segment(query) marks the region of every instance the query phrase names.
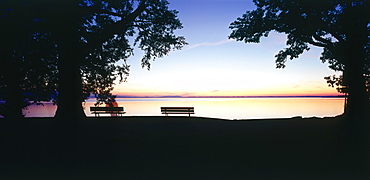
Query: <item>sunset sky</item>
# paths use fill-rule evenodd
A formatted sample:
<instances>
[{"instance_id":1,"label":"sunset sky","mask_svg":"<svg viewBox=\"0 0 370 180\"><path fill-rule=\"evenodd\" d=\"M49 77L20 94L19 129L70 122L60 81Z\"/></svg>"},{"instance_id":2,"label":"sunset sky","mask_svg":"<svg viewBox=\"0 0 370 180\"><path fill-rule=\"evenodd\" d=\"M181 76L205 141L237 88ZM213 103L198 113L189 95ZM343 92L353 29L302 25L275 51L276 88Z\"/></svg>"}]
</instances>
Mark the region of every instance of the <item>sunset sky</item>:
<instances>
[{"instance_id":1,"label":"sunset sky","mask_svg":"<svg viewBox=\"0 0 370 180\"><path fill-rule=\"evenodd\" d=\"M327 64L323 64L319 59L322 48L313 47L299 58L286 63L287 67L283 69L275 69L275 55L286 46L286 34L270 33L269 38L263 38L260 44L248 44L227 39L230 33L229 25L246 11L255 9L252 0L168 0L170 9L175 9L179 11L178 15L185 28L175 31L177 35L185 36L186 40L189 44L181 50L171 52L168 56L158 59L152 63L150 71L141 68L140 60L142 56L140 50L135 50L135 56L131 57L128 62L132 66L127 82L116 85L113 94L127 96L242 96L319 95L337 95L336 89L328 87L323 77L339 73L329 69Z\"/></svg>"}]
</instances>

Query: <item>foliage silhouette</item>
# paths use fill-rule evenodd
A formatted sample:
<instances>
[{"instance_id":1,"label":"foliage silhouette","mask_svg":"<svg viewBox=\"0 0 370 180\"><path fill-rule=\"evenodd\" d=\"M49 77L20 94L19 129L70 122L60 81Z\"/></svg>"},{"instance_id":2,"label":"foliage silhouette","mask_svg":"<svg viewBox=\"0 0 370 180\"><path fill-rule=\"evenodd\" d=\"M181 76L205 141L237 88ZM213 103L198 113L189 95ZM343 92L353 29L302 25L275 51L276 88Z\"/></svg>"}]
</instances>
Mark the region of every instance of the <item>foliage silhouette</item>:
<instances>
[{"instance_id":1,"label":"foliage silhouette","mask_svg":"<svg viewBox=\"0 0 370 180\"><path fill-rule=\"evenodd\" d=\"M53 0L46 2L32 2L24 1L13 6L26 6L30 11L16 11L28 16L34 21L40 22L38 27L48 33L47 41L54 42L45 49L56 49L56 57L53 62L57 65L57 76L51 76L57 79L57 89L58 95L57 100L58 108L55 116L64 119L74 119L86 117L80 103L92 93L98 98L106 96L98 96L98 94L109 95L116 80L124 81L129 73L129 66L126 61L133 53L133 45L144 51L144 55L141 66L150 68L150 61L168 54L172 50L179 49L186 44L184 37L174 35L174 30L182 28L182 24L177 17L177 11L168 9L168 2L164 0L123 0L115 1L93 0L72 0L64 1ZM32 50L42 49L41 45L36 47ZM18 19L4 18L13 22ZM19 39L20 43L26 39ZM4 8L5 11L13 8ZM27 26L26 22L20 24ZM16 66L21 67L22 63ZM120 65L116 64L120 61Z\"/></svg>"},{"instance_id":2,"label":"foliage silhouette","mask_svg":"<svg viewBox=\"0 0 370 180\"><path fill-rule=\"evenodd\" d=\"M0 19L1 27L0 39L2 40L0 44L0 60L1 64L0 69L0 98L7 103L1 105L0 110L0 114L7 118L13 119L23 117L22 110L31 104L35 104L42 105L41 101L45 101L56 100L56 95L57 67L56 63L57 53L53 43L50 39L50 34L40 27L41 21L35 17L33 13L28 7L27 1L3 1L0 1Z\"/></svg>"},{"instance_id":3,"label":"foliage silhouette","mask_svg":"<svg viewBox=\"0 0 370 180\"><path fill-rule=\"evenodd\" d=\"M335 89L340 93L342 93L346 95L348 94L348 88L346 84L348 84L344 81L343 76L343 75L338 76L334 75L331 76L324 77L324 78L327 82L329 87L337 88ZM370 98L370 76L366 75L365 78L366 83L365 85L368 98ZM345 98L345 104L344 108L346 109L347 105L347 98Z\"/></svg>"},{"instance_id":4,"label":"foliage silhouette","mask_svg":"<svg viewBox=\"0 0 370 180\"><path fill-rule=\"evenodd\" d=\"M369 1L365 0L342 0L336 1L330 0L320 1L274 0L253 0L258 9L252 11L248 11L230 25L232 32L229 38L248 43L259 43L261 37L267 37L270 31L274 31L287 34L287 43L288 47L278 52L276 56L276 68L285 68L287 60L297 58L305 51L310 50L309 45L317 46L324 48L320 59L324 62L328 62L331 69L338 71L342 71L348 83L348 106L345 111L345 114L352 117L360 117L369 116L369 111L370 105L365 86L365 77L370 73L370 59L369 52L370 48L369 27Z\"/></svg>"}]
</instances>

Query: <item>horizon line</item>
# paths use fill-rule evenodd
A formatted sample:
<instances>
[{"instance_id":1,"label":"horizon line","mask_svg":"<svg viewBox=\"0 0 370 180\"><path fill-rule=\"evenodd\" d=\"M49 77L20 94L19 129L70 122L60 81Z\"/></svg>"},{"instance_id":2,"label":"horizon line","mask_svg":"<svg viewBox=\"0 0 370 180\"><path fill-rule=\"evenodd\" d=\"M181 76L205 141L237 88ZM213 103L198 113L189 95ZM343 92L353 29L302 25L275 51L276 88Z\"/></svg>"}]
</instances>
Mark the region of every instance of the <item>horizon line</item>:
<instances>
[{"instance_id":1,"label":"horizon line","mask_svg":"<svg viewBox=\"0 0 370 180\"><path fill-rule=\"evenodd\" d=\"M344 97L348 97L345 95L275 95L257 96L134 96L116 95L116 98L329 98ZM95 98L94 96L90 96L89 98Z\"/></svg>"}]
</instances>

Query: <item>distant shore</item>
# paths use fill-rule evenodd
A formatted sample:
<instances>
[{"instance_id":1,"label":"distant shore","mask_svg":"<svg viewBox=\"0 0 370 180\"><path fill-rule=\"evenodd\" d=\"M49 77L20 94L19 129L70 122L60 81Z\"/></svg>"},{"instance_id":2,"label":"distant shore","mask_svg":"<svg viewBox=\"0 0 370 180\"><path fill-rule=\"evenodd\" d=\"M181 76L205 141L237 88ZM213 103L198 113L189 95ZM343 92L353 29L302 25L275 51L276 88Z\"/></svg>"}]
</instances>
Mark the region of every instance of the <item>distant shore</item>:
<instances>
[{"instance_id":1,"label":"distant shore","mask_svg":"<svg viewBox=\"0 0 370 180\"><path fill-rule=\"evenodd\" d=\"M277 96L279 95L253 96L171 96L129 96L119 95L115 98L344 98L347 96L345 95L300 95L296 96L292 95L283 95ZM89 99L95 99L95 97L94 96L90 96Z\"/></svg>"},{"instance_id":2,"label":"distant shore","mask_svg":"<svg viewBox=\"0 0 370 180\"><path fill-rule=\"evenodd\" d=\"M369 168L368 163L355 160L356 158L370 155L362 150L354 152L346 149L343 143L343 117L325 118L302 118L298 117L290 118L246 120L234 121L214 118L169 116L127 116L125 117L88 118L78 121L57 121L52 118L29 118L16 122L0 121L0 140L2 147L0 153L0 167L2 171L0 179L197 179L337 179L368 179L369 175L365 169Z\"/></svg>"}]
</instances>

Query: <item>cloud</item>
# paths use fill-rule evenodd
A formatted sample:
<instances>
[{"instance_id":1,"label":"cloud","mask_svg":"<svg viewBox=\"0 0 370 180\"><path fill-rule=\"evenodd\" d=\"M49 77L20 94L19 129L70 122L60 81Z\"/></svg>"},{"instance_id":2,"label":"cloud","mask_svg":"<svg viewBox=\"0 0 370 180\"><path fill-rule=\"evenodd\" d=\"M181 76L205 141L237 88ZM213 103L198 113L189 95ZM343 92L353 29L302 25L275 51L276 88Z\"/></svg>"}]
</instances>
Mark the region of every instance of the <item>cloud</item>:
<instances>
[{"instance_id":1,"label":"cloud","mask_svg":"<svg viewBox=\"0 0 370 180\"><path fill-rule=\"evenodd\" d=\"M296 89L296 88L300 88L300 85L296 84L294 86L293 84L291 88Z\"/></svg>"},{"instance_id":2,"label":"cloud","mask_svg":"<svg viewBox=\"0 0 370 180\"><path fill-rule=\"evenodd\" d=\"M224 44L229 43L234 41L235 40L227 39L225 40L224 40L212 43L207 42L203 43L194 44L194 45L187 46L184 50L188 50L201 46L215 46Z\"/></svg>"}]
</instances>

